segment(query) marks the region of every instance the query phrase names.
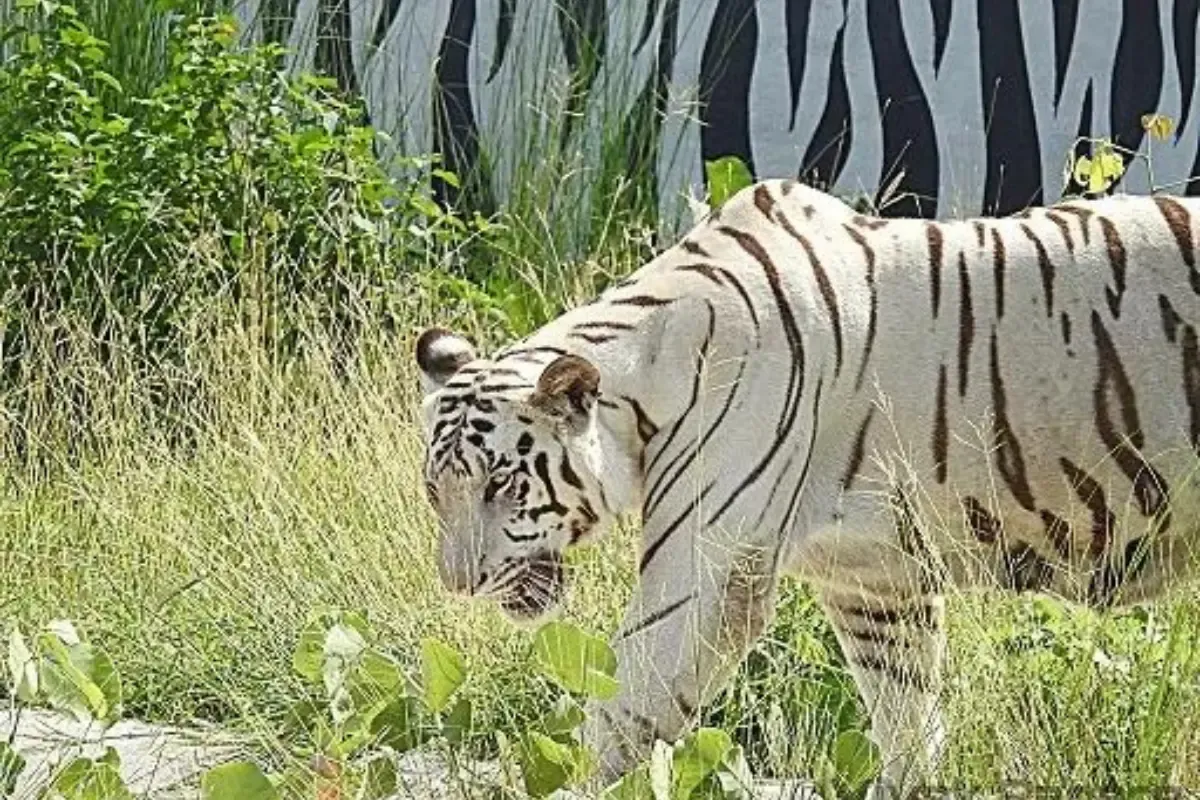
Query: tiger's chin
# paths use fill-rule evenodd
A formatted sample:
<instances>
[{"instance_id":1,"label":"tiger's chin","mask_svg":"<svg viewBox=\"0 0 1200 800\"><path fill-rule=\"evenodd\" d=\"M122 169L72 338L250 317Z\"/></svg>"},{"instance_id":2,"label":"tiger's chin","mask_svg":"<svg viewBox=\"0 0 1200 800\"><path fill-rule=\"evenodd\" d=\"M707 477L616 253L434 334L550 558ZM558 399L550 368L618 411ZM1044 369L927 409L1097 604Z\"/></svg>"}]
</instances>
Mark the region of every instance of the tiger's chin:
<instances>
[{"instance_id":1,"label":"tiger's chin","mask_svg":"<svg viewBox=\"0 0 1200 800\"><path fill-rule=\"evenodd\" d=\"M546 623L553 621L561 615L562 604L556 601L550 604L529 605L505 596L499 600L500 607L506 618L517 627L528 629L535 629Z\"/></svg>"},{"instance_id":2,"label":"tiger's chin","mask_svg":"<svg viewBox=\"0 0 1200 800\"><path fill-rule=\"evenodd\" d=\"M548 551L529 559L519 580L515 581L510 588L496 599L508 620L521 627L536 627L557 617L560 611L565 590L565 574L561 554Z\"/></svg>"}]
</instances>

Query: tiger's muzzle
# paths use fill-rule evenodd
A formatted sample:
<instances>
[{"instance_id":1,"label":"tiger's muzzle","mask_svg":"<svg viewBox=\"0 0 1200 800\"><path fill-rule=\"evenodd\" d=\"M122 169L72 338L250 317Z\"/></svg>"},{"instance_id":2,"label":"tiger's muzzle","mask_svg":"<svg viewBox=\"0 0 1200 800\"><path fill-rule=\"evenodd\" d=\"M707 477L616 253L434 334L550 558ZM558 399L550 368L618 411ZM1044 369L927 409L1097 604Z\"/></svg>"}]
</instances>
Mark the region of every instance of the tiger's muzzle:
<instances>
[{"instance_id":1,"label":"tiger's muzzle","mask_svg":"<svg viewBox=\"0 0 1200 800\"><path fill-rule=\"evenodd\" d=\"M490 593L496 598L507 615L517 621L532 621L544 616L561 603L565 585L565 574L562 555L555 551L544 550L524 559L504 582Z\"/></svg>"}]
</instances>

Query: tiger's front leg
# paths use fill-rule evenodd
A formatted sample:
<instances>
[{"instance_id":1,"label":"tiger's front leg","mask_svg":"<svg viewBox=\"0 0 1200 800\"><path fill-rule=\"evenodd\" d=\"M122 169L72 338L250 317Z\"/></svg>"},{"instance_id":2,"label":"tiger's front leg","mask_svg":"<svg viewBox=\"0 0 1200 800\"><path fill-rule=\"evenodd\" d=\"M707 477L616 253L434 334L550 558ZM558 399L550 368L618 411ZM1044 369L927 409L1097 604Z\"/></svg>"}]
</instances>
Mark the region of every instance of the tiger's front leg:
<instances>
[{"instance_id":1,"label":"tiger's front leg","mask_svg":"<svg viewBox=\"0 0 1200 800\"><path fill-rule=\"evenodd\" d=\"M771 551L743 547L739 553L681 562L681 558L665 558L648 565L613 642L618 661L619 694L610 701L591 705L583 731L584 742L594 748L600 758L600 781L610 783L648 756L655 739L673 742L693 723L700 707L719 691L773 615L777 589Z\"/></svg>"}]
</instances>

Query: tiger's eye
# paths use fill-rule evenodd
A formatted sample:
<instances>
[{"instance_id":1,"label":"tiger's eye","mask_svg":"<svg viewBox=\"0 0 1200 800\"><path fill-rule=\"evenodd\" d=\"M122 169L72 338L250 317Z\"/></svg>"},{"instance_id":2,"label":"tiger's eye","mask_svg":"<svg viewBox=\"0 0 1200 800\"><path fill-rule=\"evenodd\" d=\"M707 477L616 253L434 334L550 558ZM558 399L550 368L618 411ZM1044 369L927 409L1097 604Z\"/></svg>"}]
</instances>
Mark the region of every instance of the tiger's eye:
<instances>
[{"instance_id":1,"label":"tiger's eye","mask_svg":"<svg viewBox=\"0 0 1200 800\"><path fill-rule=\"evenodd\" d=\"M489 503L493 501L497 493L504 490L511 480L511 475L498 475L492 477L485 488L484 501Z\"/></svg>"}]
</instances>

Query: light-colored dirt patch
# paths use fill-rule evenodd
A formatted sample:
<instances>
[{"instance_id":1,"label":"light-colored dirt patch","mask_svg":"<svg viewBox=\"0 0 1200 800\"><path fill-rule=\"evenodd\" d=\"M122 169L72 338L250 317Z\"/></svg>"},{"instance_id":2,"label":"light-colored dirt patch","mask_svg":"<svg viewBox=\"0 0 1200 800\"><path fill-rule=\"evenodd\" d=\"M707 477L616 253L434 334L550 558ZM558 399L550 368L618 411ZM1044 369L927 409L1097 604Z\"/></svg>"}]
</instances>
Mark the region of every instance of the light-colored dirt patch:
<instances>
[{"instance_id":1,"label":"light-colored dirt patch","mask_svg":"<svg viewBox=\"0 0 1200 800\"><path fill-rule=\"evenodd\" d=\"M115 748L120 756L122 777L135 796L155 800L198 800L200 776L210 767L232 760L250 757L252 741L209 727L182 728L152 725L134 720L122 720L105 729L94 723L82 723L69 716L41 709L21 709L19 713L0 709L0 735L6 741L15 728L12 744L28 763L17 784L13 800L32 800L45 788L57 768L78 757L97 758L109 747ZM436 754L411 751L397 759L399 789L393 800L463 800L493 796L493 788L504 781L499 767L495 763L458 764L454 770ZM762 782L754 794L762 800L821 800L807 782ZM585 800L587 794L558 792L553 800Z\"/></svg>"}]
</instances>

